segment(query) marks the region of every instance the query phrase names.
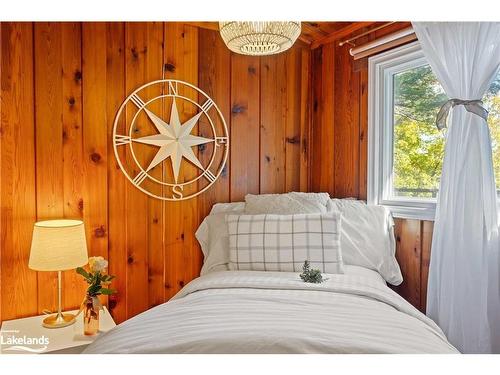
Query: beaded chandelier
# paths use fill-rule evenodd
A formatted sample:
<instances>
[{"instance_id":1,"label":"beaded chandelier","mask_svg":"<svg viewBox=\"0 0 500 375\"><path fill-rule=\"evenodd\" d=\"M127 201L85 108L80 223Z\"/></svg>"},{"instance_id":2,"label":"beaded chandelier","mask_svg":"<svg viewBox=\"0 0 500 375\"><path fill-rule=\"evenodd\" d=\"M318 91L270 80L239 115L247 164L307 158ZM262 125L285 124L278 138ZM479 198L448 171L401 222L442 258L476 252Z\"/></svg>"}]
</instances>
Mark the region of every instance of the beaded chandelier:
<instances>
[{"instance_id":1,"label":"beaded chandelier","mask_svg":"<svg viewBox=\"0 0 500 375\"><path fill-rule=\"evenodd\" d=\"M261 22L240 22L232 21L230 22L219 22L220 29L220 33L225 43L230 50L236 53L247 55L259 56L276 54L285 51L291 47L301 33L301 22L273 22L269 21Z\"/></svg>"}]
</instances>

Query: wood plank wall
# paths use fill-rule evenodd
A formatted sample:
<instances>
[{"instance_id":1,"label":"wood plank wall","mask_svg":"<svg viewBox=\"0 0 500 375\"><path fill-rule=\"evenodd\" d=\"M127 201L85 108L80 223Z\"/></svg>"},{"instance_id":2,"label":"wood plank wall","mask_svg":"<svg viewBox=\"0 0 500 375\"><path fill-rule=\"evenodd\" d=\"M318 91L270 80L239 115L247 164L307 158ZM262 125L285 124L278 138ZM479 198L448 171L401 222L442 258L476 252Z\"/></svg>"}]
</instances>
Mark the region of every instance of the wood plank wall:
<instances>
[{"instance_id":1,"label":"wood plank wall","mask_svg":"<svg viewBox=\"0 0 500 375\"><path fill-rule=\"evenodd\" d=\"M355 61L349 54L349 45L339 46L337 40L312 51L312 84L311 165L311 191L325 191L338 198L354 197L360 199L366 199L367 193L368 81L368 63L367 58ZM404 282L394 289L419 309L425 311L427 279L433 223L428 221L396 219L397 258L402 270ZM397 23L355 41L358 45L408 26L408 23ZM359 30L358 35L366 30Z\"/></svg>"},{"instance_id":2,"label":"wood plank wall","mask_svg":"<svg viewBox=\"0 0 500 375\"><path fill-rule=\"evenodd\" d=\"M33 222L60 216L85 220L90 255L102 255L110 259L110 273L118 275L113 285L120 293L110 298L109 305L115 319L119 322L167 300L200 272L202 256L193 233L214 202L240 201L248 193L282 192L295 190L327 191L333 196L366 199L368 76L366 59L354 61L348 53L348 46L340 47L334 42L313 50L299 43L289 52L272 57L256 58L234 55L227 50L217 32L182 23L2 23L0 61L1 85L0 170L1 182L0 321L39 313L44 309L55 309L56 274L34 272L27 268ZM149 198L130 185L118 167L112 151L111 134L116 110L129 92L142 83L163 77L185 80L197 85L215 99L228 123L231 137L230 158L219 180L199 198L184 202L162 202ZM424 312L433 222L396 219L397 255L406 281L395 290ZM73 272L64 272L64 307L77 307L86 286ZM361 39L359 44L408 25L401 22ZM200 122L199 133L206 131L208 124ZM207 158L200 149L200 158Z\"/></svg>"},{"instance_id":3,"label":"wood plank wall","mask_svg":"<svg viewBox=\"0 0 500 375\"><path fill-rule=\"evenodd\" d=\"M90 255L101 255L110 259L110 273L117 275L114 285L119 294L110 298L109 305L115 320L119 322L169 299L184 285L199 274L202 256L193 233L214 202L241 201L246 193L298 191L308 191L309 95L310 50L299 42L289 51L274 57L258 58L233 55L224 45L217 32L181 23L1 23L1 117L0 140L1 182L0 321L31 315L56 308L56 273L35 272L27 268L33 223L37 220L65 217L84 219ZM115 113L123 100L137 86L163 76L187 81L198 86L212 97L221 109L230 128L231 142L230 159L222 175L213 187L196 199L174 203L155 200L140 192L128 182L119 169L112 150L111 135ZM74 272L64 272L64 308L75 308L84 296L85 284ZM203 132L207 124L199 123L199 132Z\"/></svg>"}]
</instances>

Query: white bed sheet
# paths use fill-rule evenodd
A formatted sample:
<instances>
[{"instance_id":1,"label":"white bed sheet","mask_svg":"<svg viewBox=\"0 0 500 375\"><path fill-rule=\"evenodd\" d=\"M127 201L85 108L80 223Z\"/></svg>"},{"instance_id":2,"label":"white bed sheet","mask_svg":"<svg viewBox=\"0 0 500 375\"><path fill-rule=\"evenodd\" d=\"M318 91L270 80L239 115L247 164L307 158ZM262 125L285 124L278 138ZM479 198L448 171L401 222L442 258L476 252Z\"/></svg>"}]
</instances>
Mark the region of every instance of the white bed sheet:
<instances>
[{"instance_id":1,"label":"white bed sheet","mask_svg":"<svg viewBox=\"0 0 500 375\"><path fill-rule=\"evenodd\" d=\"M329 279L321 284L309 284L301 281L297 273L246 271L224 271L210 273L194 280L183 288L172 300L145 312L119 325L99 338L86 349L84 353L457 353L456 349L448 342L439 327L389 288L378 273L361 267L348 266L345 275L326 275Z\"/></svg>"}]
</instances>

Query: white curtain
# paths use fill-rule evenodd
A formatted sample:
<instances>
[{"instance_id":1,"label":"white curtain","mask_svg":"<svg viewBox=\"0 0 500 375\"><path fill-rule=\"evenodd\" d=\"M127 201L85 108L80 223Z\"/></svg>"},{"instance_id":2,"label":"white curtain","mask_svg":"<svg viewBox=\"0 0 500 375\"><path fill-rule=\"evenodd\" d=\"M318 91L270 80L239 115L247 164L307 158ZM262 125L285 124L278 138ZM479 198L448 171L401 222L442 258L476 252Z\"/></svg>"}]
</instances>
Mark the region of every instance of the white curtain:
<instances>
[{"instance_id":1,"label":"white curtain","mask_svg":"<svg viewBox=\"0 0 500 375\"><path fill-rule=\"evenodd\" d=\"M484 353L500 351L500 310L498 280L499 267L498 256L499 252L497 202L489 128L485 120L477 114L468 112L463 105L456 105L450 112L442 173L438 198L432 245L427 300L427 313L443 330L452 344L465 353ZM424 53L432 69L450 99L469 100L481 99L488 89L500 66L500 23L473 22L469 23L425 23L415 22L413 26Z\"/></svg>"}]
</instances>

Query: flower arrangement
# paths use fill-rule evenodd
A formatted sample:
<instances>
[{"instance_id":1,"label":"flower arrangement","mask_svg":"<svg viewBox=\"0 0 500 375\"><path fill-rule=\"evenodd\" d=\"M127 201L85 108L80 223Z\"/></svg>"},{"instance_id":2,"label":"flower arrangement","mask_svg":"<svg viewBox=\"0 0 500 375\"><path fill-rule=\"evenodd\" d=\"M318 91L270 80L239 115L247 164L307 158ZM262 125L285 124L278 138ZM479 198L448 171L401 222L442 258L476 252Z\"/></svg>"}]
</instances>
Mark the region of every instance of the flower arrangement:
<instances>
[{"instance_id":1,"label":"flower arrangement","mask_svg":"<svg viewBox=\"0 0 500 375\"><path fill-rule=\"evenodd\" d=\"M98 257L89 257L89 272L85 271L82 267L78 267L76 270L77 273L83 276L86 281L89 285L87 291L87 295L91 297L95 297L99 295L110 295L116 293L115 290L107 287L115 276L107 275L102 272L108 267L108 261L99 255Z\"/></svg>"},{"instance_id":2,"label":"flower arrangement","mask_svg":"<svg viewBox=\"0 0 500 375\"><path fill-rule=\"evenodd\" d=\"M95 335L99 329L99 311L103 309L98 297L100 295L110 295L116 293L116 291L108 287L114 277L113 275L103 274L108 265L108 261L101 256L97 257L89 257L89 273L83 268L79 266L76 270L77 273L83 276L86 281L89 285L86 296L83 301L80 311L83 311L84 321L84 335Z\"/></svg>"}]
</instances>

